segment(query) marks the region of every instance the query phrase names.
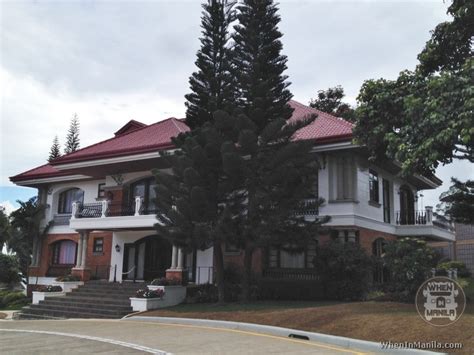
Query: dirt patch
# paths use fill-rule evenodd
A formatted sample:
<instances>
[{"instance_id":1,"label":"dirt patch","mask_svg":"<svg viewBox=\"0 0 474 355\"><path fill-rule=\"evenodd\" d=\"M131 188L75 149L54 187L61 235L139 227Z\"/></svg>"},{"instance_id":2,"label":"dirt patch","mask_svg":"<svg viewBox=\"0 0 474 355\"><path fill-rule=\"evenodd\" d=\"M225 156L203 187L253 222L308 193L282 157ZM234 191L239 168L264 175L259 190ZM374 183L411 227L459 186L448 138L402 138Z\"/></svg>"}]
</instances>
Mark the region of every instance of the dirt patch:
<instances>
[{"instance_id":1,"label":"dirt patch","mask_svg":"<svg viewBox=\"0 0 474 355\"><path fill-rule=\"evenodd\" d=\"M0 312L0 319L5 319L7 316L7 314L3 313Z\"/></svg>"},{"instance_id":2,"label":"dirt patch","mask_svg":"<svg viewBox=\"0 0 474 355\"><path fill-rule=\"evenodd\" d=\"M200 310L204 305L184 305L169 309L152 311L142 314L146 316L182 317L232 321L254 323L292 328L373 341L412 342L459 342L463 344L463 350L457 353L474 354L474 314L470 312L463 315L461 319L452 325L445 327L435 327L428 324L419 317L414 305L388 302L361 302L359 303L352 303L312 306L304 305L300 308L271 307L256 307L252 310L247 305L244 310L240 310L235 306L216 306L214 312L210 306L204 306L205 311Z\"/></svg>"}]
</instances>

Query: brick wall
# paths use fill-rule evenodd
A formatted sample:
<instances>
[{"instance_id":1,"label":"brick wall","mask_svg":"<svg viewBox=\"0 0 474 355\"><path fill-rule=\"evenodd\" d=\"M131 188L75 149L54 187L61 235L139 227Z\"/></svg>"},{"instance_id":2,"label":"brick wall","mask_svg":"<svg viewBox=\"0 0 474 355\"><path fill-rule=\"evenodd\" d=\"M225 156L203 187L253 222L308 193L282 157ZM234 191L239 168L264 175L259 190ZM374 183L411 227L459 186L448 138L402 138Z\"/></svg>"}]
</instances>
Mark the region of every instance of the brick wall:
<instances>
[{"instance_id":1,"label":"brick wall","mask_svg":"<svg viewBox=\"0 0 474 355\"><path fill-rule=\"evenodd\" d=\"M87 265L91 270L93 275L95 270L104 269L110 266L112 246L112 232L94 232L89 235L87 254L86 261ZM79 233L72 233L70 234L51 234L47 235L42 244L41 257L39 267L35 271L35 276L46 276L48 270L52 261L52 244L61 240L71 240L78 244L79 238ZM93 253L93 248L94 238L103 237L104 239L103 253Z\"/></svg>"}]
</instances>

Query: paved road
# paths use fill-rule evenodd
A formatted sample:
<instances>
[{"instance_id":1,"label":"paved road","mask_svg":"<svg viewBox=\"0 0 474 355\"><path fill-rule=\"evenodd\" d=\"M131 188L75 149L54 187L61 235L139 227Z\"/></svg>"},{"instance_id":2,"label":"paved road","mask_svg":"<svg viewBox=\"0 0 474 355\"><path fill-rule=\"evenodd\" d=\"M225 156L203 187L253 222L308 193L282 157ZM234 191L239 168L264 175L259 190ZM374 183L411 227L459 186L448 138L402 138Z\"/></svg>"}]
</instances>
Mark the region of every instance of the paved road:
<instances>
[{"instance_id":1,"label":"paved road","mask_svg":"<svg viewBox=\"0 0 474 355\"><path fill-rule=\"evenodd\" d=\"M153 353L164 354L168 353L181 354L283 354L355 354L355 351L329 345L256 333L225 329L186 325L114 320L70 320L58 321L36 320L32 321L25 320L21 321L0 321L0 354L42 354L111 353L118 354Z\"/></svg>"}]
</instances>

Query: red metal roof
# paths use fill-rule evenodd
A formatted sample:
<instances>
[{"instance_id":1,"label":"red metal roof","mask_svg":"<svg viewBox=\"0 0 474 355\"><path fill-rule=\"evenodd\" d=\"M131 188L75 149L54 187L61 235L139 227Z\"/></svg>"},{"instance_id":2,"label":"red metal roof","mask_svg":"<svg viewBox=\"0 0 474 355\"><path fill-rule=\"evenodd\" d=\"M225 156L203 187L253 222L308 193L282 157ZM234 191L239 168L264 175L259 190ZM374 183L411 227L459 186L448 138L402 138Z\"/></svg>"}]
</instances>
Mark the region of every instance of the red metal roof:
<instances>
[{"instance_id":1,"label":"red metal roof","mask_svg":"<svg viewBox=\"0 0 474 355\"><path fill-rule=\"evenodd\" d=\"M290 105L294 110L292 117L290 118L290 122L302 119L311 115L317 114L317 118L309 125L299 130L296 134L295 138L298 140L314 140L316 144L320 144L339 141L348 140L352 138L352 134L353 124L345 120L302 104L291 99Z\"/></svg>"},{"instance_id":2,"label":"red metal roof","mask_svg":"<svg viewBox=\"0 0 474 355\"><path fill-rule=\"evenodd\" d=\"M180 119L170 118L153 124L137 127L140 123L132 122L133 130L120 134L120 131L130 125L131 121L116 132L120 135L84 148L54 160L51 164L47 164L10 178L12 182L49 177L67 175L66 172L57 170L54 165L121 156L143 153L173 148L171 138L176 137L179 133L189 131L189 127ZM290 121L302 119L308 115L317 114L317 119L309 125L297 132L296 139L309 140L314 140L316 144L352 139L352 124L344 120L304 105L292 100L290 104L294 111Z\"/></svg>"}]
</instances>

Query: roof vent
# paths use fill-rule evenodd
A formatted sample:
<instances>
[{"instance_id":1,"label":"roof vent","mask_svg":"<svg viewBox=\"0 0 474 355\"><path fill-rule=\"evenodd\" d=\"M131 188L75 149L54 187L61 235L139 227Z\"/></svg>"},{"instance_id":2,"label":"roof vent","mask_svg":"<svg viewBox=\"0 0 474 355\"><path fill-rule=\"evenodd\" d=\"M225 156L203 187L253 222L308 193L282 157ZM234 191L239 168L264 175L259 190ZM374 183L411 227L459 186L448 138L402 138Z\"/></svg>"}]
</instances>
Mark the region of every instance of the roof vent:
<instances>
[{"instance_id":1,"label":"roof vent","mask_svg":"<svg viewBox=\"0 0 474 355\"><path fill-rule=\"evenodd\" d=\"M144 127L147 126L146 124L139 122L135 120L131 120L127 123L117 131L114 134L116 137L124 134L129 133L136 130Z\"/></svg>"}]
</instances>

